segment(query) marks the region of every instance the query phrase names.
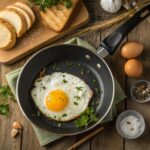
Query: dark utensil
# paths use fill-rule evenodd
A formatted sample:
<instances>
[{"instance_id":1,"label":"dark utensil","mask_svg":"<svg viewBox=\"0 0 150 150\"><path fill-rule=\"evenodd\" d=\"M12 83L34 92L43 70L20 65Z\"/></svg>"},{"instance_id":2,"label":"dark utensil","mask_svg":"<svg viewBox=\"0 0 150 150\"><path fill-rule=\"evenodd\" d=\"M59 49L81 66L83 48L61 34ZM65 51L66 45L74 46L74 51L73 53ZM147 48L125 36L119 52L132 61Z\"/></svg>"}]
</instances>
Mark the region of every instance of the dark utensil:
<instances>
[{"instance_id":1,"label":"dark utensil","mask_svg":"<svg viewBox=\"0 0 150 150\"><path fill-rule=\"evenodd\" d=\"M115 51L120 43L126 35L131 30L140 22L147 17L150 13L150 4L138 12L128 21L120 27L103 41L101 44L102 48L98 49L97 53L92 52L85 48L79 46L69 45L60 45L52 47L47 47L38 52L31 57L25 65L19 77L17 84L17 94L18 100L20 107L27 118L33 123L40 127L49 131L57 134L68 135L73 135L85 132L94 127L97 126L108 113L112 105L114 96L115 89L114 84L114 80L111 71L106 63L103 59L106 54L112 55ZM68 122L63 124L58 128L58 122L51 120L42 115L39 116L35 115L37 112L37 108L36 108L30 95L30 91L33 85L33 82L36 78L43 67L47 68L46 69L46 75L57 71L62 72L66 72L72 74L81 78L91 87L94 92L94 97L92 101L96 103L94 107L99 118L99 121L88 126L84 128L79 129L75 127L73 121ZM66 61L69 61L74 64L70 67L66 66ZM102 91L100 95L96 93L96 89L100 89ZM53 66L56 62L58 67L57 66L54 70ZM97 98L100 104L97 104L96 100ZM96 80L96 84L91 81Z\"/></svg>"}]
</instances>

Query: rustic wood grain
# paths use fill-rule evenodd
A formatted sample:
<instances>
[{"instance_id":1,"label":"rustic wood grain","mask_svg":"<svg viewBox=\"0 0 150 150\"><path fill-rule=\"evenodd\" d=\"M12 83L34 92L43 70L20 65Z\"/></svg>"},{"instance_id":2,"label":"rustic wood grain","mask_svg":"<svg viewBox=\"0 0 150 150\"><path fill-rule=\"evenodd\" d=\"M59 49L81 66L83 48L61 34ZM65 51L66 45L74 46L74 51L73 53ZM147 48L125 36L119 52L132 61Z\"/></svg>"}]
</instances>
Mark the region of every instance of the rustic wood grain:
<instances>
[{"instance_id":1,"label":"rustic wood grain","mask_svg":"<svg viewBox=\"0 0 150 150\"><path fill-rule=\"evenodd\" d=\"M104 131L93 138L84 144L79 147L78 150L149 150L150 145L149 141L150 137L150 118L149 103L145 104L139 104L131 100L129 93L131 85L135 79L127 78L126 77L123 70L123 67L126 60L121 57L119 51L112 57L107 59L112 71L119 82L128 95L126 103L126 109L132 109L136 110L141 113L144 117L146 121L147 127L146 133L140 139L134 140L125 140L118 135L115 128L115 121L107 124ZM0 150L65 150L74 143L83 137L83 135L68 137L63 138L55 142L44 147L40 147L37 138L31 125L29 121L24 117L16 103L12 101L9 101L11 109L11 113L8 117L0 116L0 136L1 134L0 143ZM150 68L149 70L150 64L150 40L149 36L150 34L149 25L146 20L137 27L129 34L128 39L129 40L139 41L143 43L145 47L144 53L141 55L140 59L144 65L144 70L145 72L141 78L141 79L145 79L150 80ZM110 14L105 12L101 9L99 4L99 0L84 0L85 3L90 13L91 19L91 23L99 20L103 20L114 17L117 14ZM91 43L91 44L97 48L99 47L100 41L102 39L116 28L118 26L114 26L110 28L103 31L94 31L96 32L86 34L80 37L85 39ZM4 74L10 71L23 65L24 63L29 57L12 65L8 66L0 65L0 80L2 84L6 83L4 76ZM11 126L13 121L19 120L23 125L23 130L21 134L15 139L10 138ZM117 107L120 113L122 111L125 109L125 103L123 102ZM127 40L125 38L124 42Z\"/></svg>"},{"instance_id":2,"label":"rustic wood grain","mask_svg":"<svg viewBox=\"0 0 150 150\"><path fill-rule=\"evenodd\" d=\"M125 146L127 150L133 149L140 150L149 150L150 148L150 141L149 143L150 135L150 110L149 112L150 103L141 104L136 102L131 99L130 95L130 91L132 84L135 80L144 79L149 80L150 82L150 40L149 36L150 34L149 25L147 21L148 20L145 20L139 25L129 34L128 39L130 41L136 41L140 42L144 44L144 51L142 55L139 58L141 61L144 67L144 72L142 76L138 79L134 79L128 78L127 81L127 88L128 94L127 107L126 109L132 109L137 111L143 115L145 119L146 123L146 131L144 135L140 138L136 140L126 140L125 142Z\"/></svg>"}]
</instances>

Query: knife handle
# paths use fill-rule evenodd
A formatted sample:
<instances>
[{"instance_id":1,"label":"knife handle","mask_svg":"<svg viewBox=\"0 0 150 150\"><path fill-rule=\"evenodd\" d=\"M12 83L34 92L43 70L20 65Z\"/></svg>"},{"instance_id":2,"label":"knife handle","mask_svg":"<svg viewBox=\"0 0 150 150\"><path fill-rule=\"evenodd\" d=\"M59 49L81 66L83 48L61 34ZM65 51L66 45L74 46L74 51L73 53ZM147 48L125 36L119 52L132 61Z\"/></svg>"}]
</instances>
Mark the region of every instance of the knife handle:
<instances>
[{"instance_id":1,"label":"knife handle","mask_svg":"<svg viewBox=\"0 0 150 150\"><path fill-rule=\"evenodd\" d=\"M133 28L147 17L150 15L150 4L144 7L144 8L140 10L136 13L135 14L135 15L126 22L123 24L116 30L102 41L100 45L106 49L109 53L111 55L115 52L117 48L124 38Z\"/></svg>"}]
</instances>

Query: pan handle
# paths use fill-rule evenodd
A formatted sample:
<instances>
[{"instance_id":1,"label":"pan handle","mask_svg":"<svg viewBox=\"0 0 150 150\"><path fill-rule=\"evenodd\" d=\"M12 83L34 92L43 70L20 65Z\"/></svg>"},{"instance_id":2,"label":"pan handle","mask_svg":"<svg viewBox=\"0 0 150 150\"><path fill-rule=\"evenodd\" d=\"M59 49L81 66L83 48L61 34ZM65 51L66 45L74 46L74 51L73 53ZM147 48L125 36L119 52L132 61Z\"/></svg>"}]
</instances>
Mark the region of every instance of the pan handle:
<instances>
[{"instance_id":1,"label":"pan handle","mask_svg":"<svg viewBox=\"0 0 150 150\"><path fill-rule=\"evenodd\" d=\"M142 9L137 12L134 16L125 23L122 25L115 31L103 40L100 45L108 51L111 56L114 52L115 52L117 48L124 38L133 28L147 17L150 15L150 4L148 5Z\"/></svg>"}]
</instances>

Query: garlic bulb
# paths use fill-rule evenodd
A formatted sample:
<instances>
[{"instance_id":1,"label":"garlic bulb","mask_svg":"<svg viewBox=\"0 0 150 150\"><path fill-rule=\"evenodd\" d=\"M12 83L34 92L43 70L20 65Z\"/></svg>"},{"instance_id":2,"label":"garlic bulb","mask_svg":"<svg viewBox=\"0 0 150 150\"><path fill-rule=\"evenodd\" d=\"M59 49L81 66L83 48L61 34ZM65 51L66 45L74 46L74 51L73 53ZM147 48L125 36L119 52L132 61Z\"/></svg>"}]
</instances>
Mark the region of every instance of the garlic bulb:
<instances>
[{"instance_id":1,"label":"garlic bulb","mask_svg":"<svg viewBox=\"0 0 150 150\"><path fill-rule=\"evenodd\" d=\"M102 8L106 11L111 13L115 13L118 12L121 7L122 3L122 0L101 0L101 2L100 3Z\"/></svg>"}]
</instances>

